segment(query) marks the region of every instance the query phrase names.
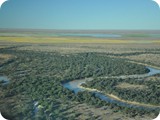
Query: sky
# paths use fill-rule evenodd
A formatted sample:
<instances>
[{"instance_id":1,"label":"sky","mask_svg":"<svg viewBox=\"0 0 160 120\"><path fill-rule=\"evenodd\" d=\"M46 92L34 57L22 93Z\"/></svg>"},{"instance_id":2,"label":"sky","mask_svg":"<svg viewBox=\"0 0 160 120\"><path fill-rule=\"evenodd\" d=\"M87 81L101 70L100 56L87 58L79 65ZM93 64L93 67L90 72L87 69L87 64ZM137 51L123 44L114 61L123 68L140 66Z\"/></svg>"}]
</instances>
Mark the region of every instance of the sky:
<instances>
[{"instance_id":1,"label":"sky","mask_svg":"<svg viewBox=\"0 0 160 120\"><path fill-rule=\"evenodd\" d=\"M105 29L109 30L116 29L143 29L156 30L160 30L160 8L156 3L151 0L9 0L4 3L0 9L0 28L17 28L40 29L96 29Z\"/></svg>"}]
</instances>

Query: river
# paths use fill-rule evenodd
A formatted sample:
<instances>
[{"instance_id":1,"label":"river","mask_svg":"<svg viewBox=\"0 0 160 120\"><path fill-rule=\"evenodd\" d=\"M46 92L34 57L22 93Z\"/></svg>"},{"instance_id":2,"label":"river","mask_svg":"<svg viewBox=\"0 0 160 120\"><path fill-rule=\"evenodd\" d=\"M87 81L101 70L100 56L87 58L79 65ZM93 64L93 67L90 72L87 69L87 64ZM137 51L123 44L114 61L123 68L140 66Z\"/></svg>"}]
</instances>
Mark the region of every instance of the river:
<instances>
[{"instance_id":1,"label":"river","mask_svg":"<svg viewBox=\"0 0 160 120\"><path fill-rule=\"evenodd\" d=\"M92 78L87 78L79 80L74 80L63 84L64 87L70 90L75 92L76 95L78 92L87 90L95 93L95 97L96 96L102 100L103 100L110 103L115 103L121 106L139 108L143 109L147 107L148 108L153 109L158 108L159 110L160 106L155 106L153 107L152 105L152 107L148 105L148 106L138 104L130 103L115 99L116 98L110 97L109 96L102 94L104 93L97 91L99 90L93 89L88 89L81 87L81 84L87 82L85 81L90 81L94 79ZM147 67L150 71L149 73L140 75L129 75L123 76L125 75L121 76L113 76L110 78L136 78L152 76L156 74L160 73L160 70L154 68L148 67ZM106 77L104 78L108 78L110 77Z\"/></svg>"},{"instance_id":2,"label":"river","mask_svg":"<svg viewBox=\"0 0 160 120\"><path fill-rule=\"evenodd\" d=\"M9 79L5 76L0 76L0 82L2 82L2 85L7 85L9 83Z\"/></svg>"},{"instance_id":3,"label":"river","mask_svg":"<svg viewBox=\"0 0 160 120\"><path fill-rule=\"evenodd\" d=\"M95 93L96 96L102 100L103 100L110 103L115 103L121 106L133 107L138 108L136 107L144 109L147 106L143 105L139 105L126 102L118 100L103 94L103 93L98 91L94 89L88 89L81 87L81 84L87 82L85 81L90 81L94 79L92 78L87 78L79 80L74 80L63 84L64 87L70 90L75 92L76 95L78 92L88 90ZM140 75L128 75L124 76L126 75L120 76L112 76L112 78L132 78L143 77L152 76L156 74L160 73L160 70L150 67L146 67L151 71L149 73ZM2 83L2 85L6 85L9 84L10 81L9 80L6 76L0 76L0 81L4 81ZM157 107L149 107L152 108L160 108L159 106ZM106 77L104 78L108 78L110 77Z\"/></svg>"}]
</instances>

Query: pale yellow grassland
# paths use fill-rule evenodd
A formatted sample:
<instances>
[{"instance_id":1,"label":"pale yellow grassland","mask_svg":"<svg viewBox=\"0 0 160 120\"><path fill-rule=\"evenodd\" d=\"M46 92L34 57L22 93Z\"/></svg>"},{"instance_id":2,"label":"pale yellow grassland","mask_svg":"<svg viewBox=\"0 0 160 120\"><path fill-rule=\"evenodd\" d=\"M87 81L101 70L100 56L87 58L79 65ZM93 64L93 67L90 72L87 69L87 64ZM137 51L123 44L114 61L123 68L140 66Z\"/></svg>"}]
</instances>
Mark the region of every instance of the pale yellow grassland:
<instances>
[{"instance_id":1,"label":"pale yellow grassland","mask_svg":"<svg viewBox=\"0 0 160 120\"><path fill-rule=\"evenodd\" d=\"M160 43L160 40L151 40L153 41L147 40L148 41L142 40L127 40L111 39L107 39L93 38L89 38L73 37L0 37L0 41L14 42L21 43Z\"/></svg>"},{"instance_id":2,"label":"pale yellow grassland","mask_svg":"<svg viewBox=\"0 0 160 120\"><path fill-rule=\"evenodd\" d=\"M117 87L123 89L145 89L148 88L144 85L138 85L126 83L122 83L116 86Z\"/></svg>"},{"instance_id":3,"label":"pale yellow grassland","mask_svg":"<svg viewBox=\"0 0 160 120\"><path fill-rule=\"evenodd\" d=\"M8 59L12 57L11 55L7 54L0 54L0 59Z\"/></svg>"}]
</instances>

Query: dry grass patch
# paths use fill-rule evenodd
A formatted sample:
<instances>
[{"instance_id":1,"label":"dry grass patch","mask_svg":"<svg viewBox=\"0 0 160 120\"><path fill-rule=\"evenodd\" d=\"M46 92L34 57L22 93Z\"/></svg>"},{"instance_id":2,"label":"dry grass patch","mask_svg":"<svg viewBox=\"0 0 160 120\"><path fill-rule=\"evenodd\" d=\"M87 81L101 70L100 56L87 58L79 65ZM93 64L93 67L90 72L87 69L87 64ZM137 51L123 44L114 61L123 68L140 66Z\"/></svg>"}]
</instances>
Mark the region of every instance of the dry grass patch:
<instances>
[{"instance_id":1,"label":"dry grass patch","mask_svg":"<svg viewBox=\"0 0 160 120\"><path fill-rule=\"evenodd\" d=\"M8 54L0 54L0 59L10 59L12 56Z\"/></svg>"},{"instance_id":2,"label":"dry grass patch","mask_svg":"<svg viewBox=\"0 0 160 120\"><path fill-rule=\"evenodd\" d=\"M160 81L160 77L154 76L150 77L149 77L144 80L146 81Z\"/></svg>"},{"instance_id":3,"label":"dry grass patch","mask_svg":"<svg viewBox=\"0 0 160 120\"><path fill-rule=\"evenodd\" d=\"M132 60L137 60L142 62L156 64L154 65L160 66L160 61L159 63L160 59L160 54L142 54L138 55L130 56L124 57L129 59Z\"/></svg>"},{"instance_id":4,"label":"dry grass patch","mask_svg":"<svg viewBox=\"0 0 160 120\"><path fill-rule=\"evenodd\" d=\"M145 52L145 49L158 49L159 47L159 45L155 44L123 44L111 44L105 43L63 43L57 44L59 43L54 44L50 44L46 43L48 44L32 44L29 46L27 46L19 47L18 50L24 50L43 51L50 52L57 51L63 53L75 53L90 52L107 53L114 53L118 54L125 53L144 52Z\"/></svg>"},{"instance_id":5,"label":"dry grass patch","mask_svg":"<svg viewBox=\"0 0 160 120\"><path fill-rule=\"evenodd\" d=\"M114 39L100 38L84 37L39 37L27 36L19 37L17 36L13 37L7 36L3 37L5 36L0 36L0 41L16 42L19 43L110 43L119 44L123 43L127 44L129 43L131 44L136 43L143 44L141 43L147 44L154 43L159 44L159 40L130 40L118 39Z\"/></svg>"},{"instance_id":6,"label":"dry grass patch","mask_svg":"<svg viewBox=\"0 0 160 120\"><path fill-rule=\"evenodd\" d=\"M13 56L8 54L0 54L0 64L2 64L6 62L10 59L14 57Z\"/></svg>"},{"instance_id":7,"label":"dry grass patch","mask_svg":"<svg viewBox=\"0 0 160 120\"><path fill-rule=\"evenodd\" d=\"M140 90L144 89L147 89L147 86L143 85L138 85L126 83L120 83L120 84L115 87L117 87L121 89L142 89Z\"/></svg>"}]
</instances>

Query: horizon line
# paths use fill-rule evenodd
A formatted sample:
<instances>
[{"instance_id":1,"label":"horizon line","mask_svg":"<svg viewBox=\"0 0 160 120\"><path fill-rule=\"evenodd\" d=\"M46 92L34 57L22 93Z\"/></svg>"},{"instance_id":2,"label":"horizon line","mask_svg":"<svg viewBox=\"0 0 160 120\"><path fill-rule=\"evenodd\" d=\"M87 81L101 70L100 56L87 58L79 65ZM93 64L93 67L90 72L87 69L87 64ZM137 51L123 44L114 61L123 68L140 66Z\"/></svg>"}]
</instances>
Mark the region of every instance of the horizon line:
<instances>
[{"instance_id":1,"label":"horizon line","mask_svg":"<svg viewBox=\"0 0 160 120\"><path fill-rule=\"evenodd\" d=\"M0 30L19 30L26 31L24 30L28 31L27 30L39 31L37 30L41 31L45 30L48 31L46 30L51 31L55 31L53 30L58 31L160 31L160 29L57 29L43 28L0 28Z\"/></svg>"}]
</instances>

